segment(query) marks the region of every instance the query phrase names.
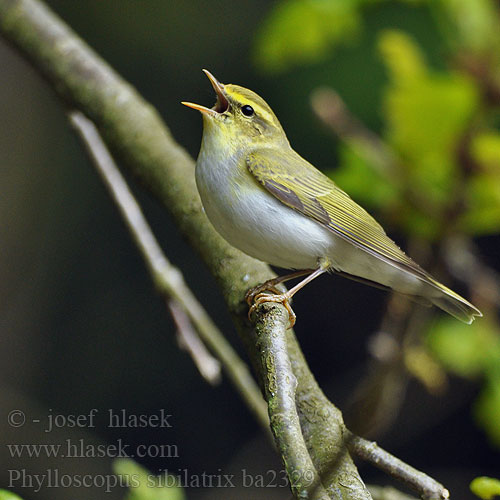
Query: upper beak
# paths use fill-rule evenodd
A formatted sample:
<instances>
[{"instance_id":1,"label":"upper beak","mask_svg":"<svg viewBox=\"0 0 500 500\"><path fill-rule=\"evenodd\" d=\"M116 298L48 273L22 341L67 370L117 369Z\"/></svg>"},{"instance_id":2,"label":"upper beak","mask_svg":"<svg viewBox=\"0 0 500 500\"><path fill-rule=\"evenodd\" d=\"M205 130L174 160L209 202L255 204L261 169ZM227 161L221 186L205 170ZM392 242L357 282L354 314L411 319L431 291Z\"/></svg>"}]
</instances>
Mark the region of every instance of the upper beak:
<instances>
[{"instance_id":1,"label":"upper beak","mask_svg":"<svg viewBox=\"0 0 500 500\"><path fill-rule=\"evenodd\" d=\"M206 114L211 115L215 115L219 113L223 113L229 108L229 103L226 97L224 89L224 85L217 80L207 69L202 69L209 79L216 93L217 97L217 101L214 107L210 109L204 106L188 102L182 102L182 104Z\"/></svg>"}]
</instances>

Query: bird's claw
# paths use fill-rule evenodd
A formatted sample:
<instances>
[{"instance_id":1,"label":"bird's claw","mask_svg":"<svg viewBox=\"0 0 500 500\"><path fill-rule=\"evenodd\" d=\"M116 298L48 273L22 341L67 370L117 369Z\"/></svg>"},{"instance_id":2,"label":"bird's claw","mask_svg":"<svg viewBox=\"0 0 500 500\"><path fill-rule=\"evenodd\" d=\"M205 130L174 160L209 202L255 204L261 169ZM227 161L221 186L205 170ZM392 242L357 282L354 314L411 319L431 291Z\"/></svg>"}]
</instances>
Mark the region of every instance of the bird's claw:
<instances>
[{"instance_id":1,"label":"bird's claw","mask_svg":"<svg viewBox=\"0 0 500 500\"><path fill-rule=\"evenodd\" d=\"M252 306L256 297L266 291L270 292L273 294L279 295L283 292L277 288L270 279L271 282L267 282L260 285L254 287L248 290L245 295L245 299L248 305Z\"/></svg>"},{"instance_id":2,"label":"bird's claw","mask_svg":"<svg viewBox=\"0 0 500 500\"><path fill-rule=\"evenodd\" d=\"M285 307L289 314L289 324L288 328L292 328L295 324L296 320L296 316L289 302L289 297L287 293L281 293L274 287L266 287L265 290L268 290L274 293L268 293L261 291L251 294L251 298L250 301L248 300L249 294L253 289L248 292L246 298L249 305L251 304L248 314L250 320L253 313L260 304L267 302L281 303Z\"/></svg>"}]
</instances>

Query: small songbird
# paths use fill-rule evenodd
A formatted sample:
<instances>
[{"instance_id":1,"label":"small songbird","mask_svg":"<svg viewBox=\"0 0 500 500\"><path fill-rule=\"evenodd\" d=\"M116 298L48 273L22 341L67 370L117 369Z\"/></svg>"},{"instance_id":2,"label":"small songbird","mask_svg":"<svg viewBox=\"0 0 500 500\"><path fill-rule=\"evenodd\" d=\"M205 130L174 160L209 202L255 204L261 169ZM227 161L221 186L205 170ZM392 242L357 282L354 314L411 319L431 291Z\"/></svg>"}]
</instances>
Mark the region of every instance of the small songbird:
<instances>
[{"instance_id":1,"label":"small songbird","mask_svg":"<svg viewBox=\"0 0 500 500\"><path fill-rule=\"evenodd\" d=\"M232 84L221 84L209 71L204 70L218 97L212 109L188 102L182 103L201 112L203 117L203 137L196 165L196 182L206 214L217 231L232 245L253 257L277 267L298 270L291 274L271 280L249 291L247 298L253 309L264 301L282 302L290 312L290 324L294 325L295 317L287 301L302 287L324 272L331 271L373 284L380 285L435 305L462 321L470 324L481 312L465 299L437 281L410 258L388 237L379 223L357 204L329 178L293 150L279 121L267 103L251 90ZM307 276L287 292L280 292L275 285L297 276Z\"/></svg>"}]
</instances>

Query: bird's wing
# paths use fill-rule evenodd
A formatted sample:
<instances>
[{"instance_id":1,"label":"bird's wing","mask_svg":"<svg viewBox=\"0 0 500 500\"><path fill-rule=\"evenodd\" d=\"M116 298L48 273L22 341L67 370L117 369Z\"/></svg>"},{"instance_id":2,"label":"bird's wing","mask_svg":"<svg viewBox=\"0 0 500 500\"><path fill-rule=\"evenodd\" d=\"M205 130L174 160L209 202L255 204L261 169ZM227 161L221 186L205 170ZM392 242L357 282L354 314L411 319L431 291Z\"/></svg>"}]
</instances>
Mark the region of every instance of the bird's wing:
<instances>
[{"instance_id":1,"label":"bird's wing","mask_svg":"<svg viewBox=\"0 0 500 500\"><path fill-rule=\"evenodd\" d=\"M287 206L315 220L345 240L359 248L395 266L411 273L428 282L434 280L396 245L386 234L380 224L355 202L331 180L292 150L279 152L263 148L246 155L246 161L248 169L262 186Z\"/></svg>"}]
</instances>

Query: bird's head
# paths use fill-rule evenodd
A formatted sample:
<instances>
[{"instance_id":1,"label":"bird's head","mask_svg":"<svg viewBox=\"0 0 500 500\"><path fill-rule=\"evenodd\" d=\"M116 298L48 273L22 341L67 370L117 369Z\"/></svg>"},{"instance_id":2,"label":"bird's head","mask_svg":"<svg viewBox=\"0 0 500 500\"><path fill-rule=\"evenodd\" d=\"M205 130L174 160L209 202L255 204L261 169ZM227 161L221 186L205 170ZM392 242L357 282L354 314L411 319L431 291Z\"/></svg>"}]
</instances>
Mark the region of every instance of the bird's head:
<instances>
[{"instance_id":1,"label":"bird's head","mask_svg":"<svg viewBox=\"0 0 500 500\"><path fill-rule=\"evenodd\" d=\"M284 142L288 143L286 136L280 123L268 104L253 91L237 85L220 83L208 70L203 70L209 79L216 93L217 99L215 105L211 108L188 102L181 103L202 113L204 125L204 135L209 134L212 140L225 141L234 145L247 143L251 143L255 146L273 145Z\"/></svg>"}]
</instances>

